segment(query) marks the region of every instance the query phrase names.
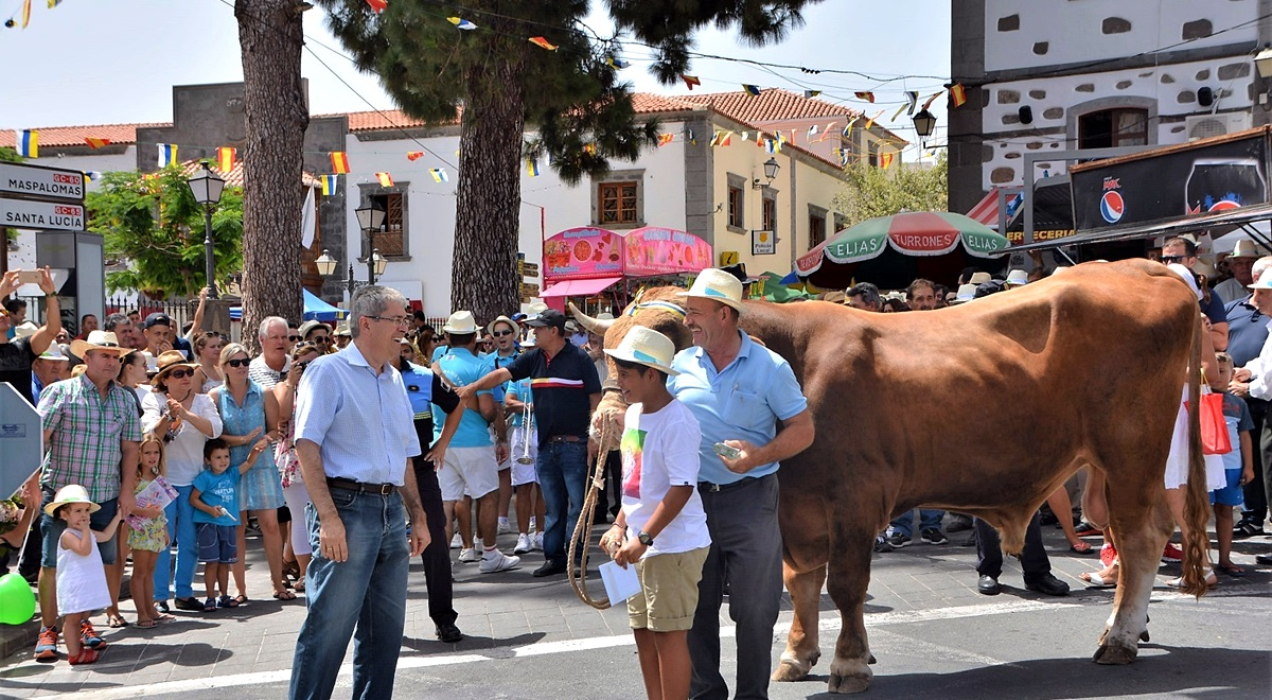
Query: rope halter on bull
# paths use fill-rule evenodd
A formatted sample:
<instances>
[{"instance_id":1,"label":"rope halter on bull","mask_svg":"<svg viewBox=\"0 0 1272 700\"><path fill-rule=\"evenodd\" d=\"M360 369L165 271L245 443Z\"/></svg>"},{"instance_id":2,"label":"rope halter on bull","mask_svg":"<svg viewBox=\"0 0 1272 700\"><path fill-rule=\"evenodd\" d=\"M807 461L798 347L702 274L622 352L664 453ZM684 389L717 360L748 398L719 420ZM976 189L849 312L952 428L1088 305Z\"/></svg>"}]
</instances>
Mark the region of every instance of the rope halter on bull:
<instances>
[{"instance_id":1,"label":"rope halter on bull","mask_svg":"<svg viewBox=\"0 0 1272 700\"><path fill-rule=\"evenodd\" d=\"M599 429L597 454L589 457L589 484L580 515L570 540L567 558L567 577L573 590L582 602L598 610L608 609L612 605L606 595L594 599L588 593L586 586L587 562L591 530L599 491L604 488L604 468L607 443L610 436L609 421L602 421ZM579 576L575 576L575 562L579 544L583 547L579 561Z\"/></svg>"}]
</instances>

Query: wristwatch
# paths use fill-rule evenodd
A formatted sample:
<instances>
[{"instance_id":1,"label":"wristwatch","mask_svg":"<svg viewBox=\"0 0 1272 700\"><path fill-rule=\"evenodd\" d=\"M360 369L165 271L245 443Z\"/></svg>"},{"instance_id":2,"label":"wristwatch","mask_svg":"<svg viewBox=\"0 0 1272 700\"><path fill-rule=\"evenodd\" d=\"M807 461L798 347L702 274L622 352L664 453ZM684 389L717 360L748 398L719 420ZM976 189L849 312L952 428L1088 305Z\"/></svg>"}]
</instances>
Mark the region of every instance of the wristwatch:
<instances>
[{"instance_id":1,"label":"wristwatch","mask_svg":"<svg viewBox=\"0 0 1272 700\"><path fill-rule=\"evenodd\" d=\"M637 538L641 544L647 547L654 545L654 540L653 536L648 533L644 531L639 531Z\"/></svg>"}]
</instances>

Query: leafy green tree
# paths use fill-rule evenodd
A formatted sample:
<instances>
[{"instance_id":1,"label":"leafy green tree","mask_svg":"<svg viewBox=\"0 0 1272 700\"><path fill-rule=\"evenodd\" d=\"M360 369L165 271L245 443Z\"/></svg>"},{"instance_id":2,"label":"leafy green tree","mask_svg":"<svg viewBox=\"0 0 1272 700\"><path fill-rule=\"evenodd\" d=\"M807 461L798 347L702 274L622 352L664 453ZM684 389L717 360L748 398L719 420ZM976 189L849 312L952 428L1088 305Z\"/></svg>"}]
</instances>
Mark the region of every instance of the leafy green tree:
<instances>
[{"instance_id":1,"label":"leafy green tree","mask_svg":"<svg viewBox=\"0 0 1272 700\"><path fill-rule=\"evenodd\" d=\"M550 156L552 167L571 185L608 172L610 159L635 160L643 147L656 141L658 124L636 119L630 84L621 81L614 59L622 59L619 39L599 36L584 24L591 4L586 0L469 0L458 7L436 2L390 2L381 14L372 13L365 0L315 0L328 11L330 29L352 53L360 70L378 73L385 88L407 115L432 123L461 122L461 140L457 186L457 210L452 281L452 307L471 310L482 319L516 308L518 297L516 266L520 210L520 180L523 158ZM782 37L787 28L801 22L798 9L813 0L607 0L617 29L656 49L654 72L665 83L676 81L687 69L693 32L705 26L738 26L744 38L755 44ZM459 30L448 18L456 16L479 26L473 31ZM558 48L549 51L528 41L539 36ZM527 123L537 132L532 142L524 142Z\"/></svg>"},{"instance_id":2,"label":"leafy green tree","mask_svg":"<svg viewBox=\"0 0 1272 700\"><path fill-rule=\"evenodd\" d=\"M205 221L203 207L194 200L185 175L176 166L148 175L127 171L108 172L104 175L100 189L87 193L88 229L103 235L107 259L125 261L127 269L108 273L106 281L110 290L137 289L154 298L173 296L194 297L207 284L205 266ZM227 186L212 216L216 273L219 285L243 269L243 192Z\"/></svg>"},{"instance_id":3,"label":"leafy green tree","mask_svg":"<svg viewBox=\"0 0 1272 700\"><path fill-rule=\"evenodd\" d=\"M902 211L946 211L948 204L948 171L946 157L942 151L935 166L925 167L910 165L885 169L862 163L848 166L845 170L847 184L834 200L836 210L844 214L849 226L871 218L892 215Z\"/></svg>"},{"instance_id":4,"label":"leafy green tree","mask_svg":"<svg viewBox=\"0 0 1272 700\"><path fill-rule=\"evenodd\" d=\"M22 163L26 160L20 156L15 149L8 147L0 147L0 162ZM12 228L3 228L3 234L11 245L17 238L17 230ZM0 260L0 271L7 269L7 260Z\"/></svg>"}]
</instances>

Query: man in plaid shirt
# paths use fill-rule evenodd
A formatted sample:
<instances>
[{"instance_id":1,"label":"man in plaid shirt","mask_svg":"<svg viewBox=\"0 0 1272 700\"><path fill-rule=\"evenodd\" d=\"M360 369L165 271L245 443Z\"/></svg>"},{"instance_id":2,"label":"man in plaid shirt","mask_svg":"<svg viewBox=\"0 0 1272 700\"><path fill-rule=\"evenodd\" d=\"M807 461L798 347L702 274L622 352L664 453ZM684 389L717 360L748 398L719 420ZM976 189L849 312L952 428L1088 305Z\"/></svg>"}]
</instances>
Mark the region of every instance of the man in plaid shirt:
<instances>
[{"instance_id":1,"label":"man in plaid shirt","mask_svg":"<svg viewBox=\"0 0 1272 700\"><path fill-rule=\"evenodd\" d=\"M94 330L87 339L72 342L71 352L85 360L86 372L79 377L46 386L37 408L41 416L48 451L41 469L40 482L44 505L52 503L57 490L72 483L82 485L100 509L91 516L91 528L102 531L121 508L126 516L134 506L134 490L142 429L136 400L129 389L114 382L120 370L120 356L128 349L120 347L114 333ZM57 660L57 631L56 576L57 544L66 523L45 514L42 518L43 547L39 585L42 628L34 655L39 660ZM89 648L100 648L105 645L86 618L81 629L82 644ZM115 563L117 542L113 539L98 546L104 565Z\"/></svg>"}]
</instances>

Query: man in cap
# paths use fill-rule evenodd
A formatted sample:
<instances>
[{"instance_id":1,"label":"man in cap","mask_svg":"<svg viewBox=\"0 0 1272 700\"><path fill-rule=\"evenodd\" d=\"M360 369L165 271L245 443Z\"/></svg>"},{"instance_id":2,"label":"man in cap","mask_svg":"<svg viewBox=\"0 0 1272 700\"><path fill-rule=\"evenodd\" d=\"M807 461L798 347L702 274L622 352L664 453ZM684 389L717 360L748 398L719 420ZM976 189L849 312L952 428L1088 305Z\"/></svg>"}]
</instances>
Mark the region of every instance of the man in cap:
<instances>
[{"instance_id":1,"label":"man in cap","mask_svg":"<svg viewBox=\"0 0 1272 700\"><path fill-rule=\"evenodd\" d=\"M156 312L147 315L142 325L142 332L146 342L145 350L156 357L167 351L174 349L172 322L169 316L161 312Z\"/></svg>"},{"instance_id":2,"label":"man in cap","mask_svg":"<svg viewBox=\"0 0 1272 700\"><path fill-rule=\"evenodd\" d=\"M566 317L556 309L545 309L527 323L535 330L535 348L522 353L510 366L492 371L476 382L457 389L461 399L466 401L480 392L512 380L531 378L534 395L533 412L539 440L537 471L547 511L543 544L545 563L532 574L538 578L566 572L567 541L580 517L586 488L589 418L601 399L601 388L593 363L584 350L571 344L566 335Z\"/></svg>"},{"instance_id":3,"label":"man in cap","mask_svg":"<svg viewBox=\"0 0 1272 700\"><path fill-rule=\"evenodd\" d=\"M6 305L0 312L0 383L10 384L28 402L35 406L37 393L33 390L31 369L36 359L52 345L58 333L62 330L60 308L55 286L48 267L39 270L41 277L39 287L45 294L47 323L30 336L12 340L9 332L21 322L14 319L23 318L12 314ZM7 272L0 278L0 299L7 299L22 284L18 281L20 270L15 269ZM25 313L25 303L21 309ZM28 467L34 470L35 464Z\"/></svg>"},{"instance_id":4,"label":"man in cap","mask_svg":"<svg viewBox=\"0 0 1272 700\"><path fill-rule=\"evenodd\" d=\"M701 272L688 292L683 293L686 325L692 333L694 346L677 353L671 367L679 373L668 380L668 390L696 416L701 430L698 484L712 541L699 586L699 598L688 640L692 663L692 698L728 698L728 686L720 671L720 610L726 586L729 592L730 617L736 622L737 662L736 698L767 698L773 633L782 594L782 547L777 515L779 463L811 446L815 433L812 415L788 361L755 342L739 328L743 290L737 278L724 271L709 268Z\"/></svg>"},{"instance_id":5,"label":"man in cap","mask_svg":"<svg viewBox=\"0 0 1272 700\"><path fill-rule=\"evenodd\" d=\"M1255 304L1252 293L1225 306L1230 330L1228 352L1238 370L1229 387L1230 393L1245 400L1255 426L1253 435L1260 435L1264 429L1268 401L1250 395L1250 385L1253 380L1245 375L1248 370L1252 375L1261 370L1258 358L1269 337L1268 319ZM1234 526L1233 538L1243 539L1264 534L1263 524L1268 514L1267 500L1264 486L1266 477L1263 450L1253 449L1254 479L1244 485L1244 505L1241 518ZM1272 267L1272 256L1258 259L1252 266L1251 274L1256 280Z\"/></svg>"},{"instance_id":6,"label":"man in cap","mask_svg":"<svg viewBox=\"0 0 1272 700\"><path fill-rule=\"evenodd\" d=\"M102 508L91 517L92 528L100 530L113 520L117 511L126 515L133 509L139 444L142 438L142 428L133 391L113 381L119 374L121 355L126 352L112 332L94 331L86 340L74 340L71 350L85 361L86 371L80 377L46 386L38 406L47 447L39 482L45 506L53 501L56 491L72 483L86 486L90 499ZM57 542L66 524L46 515L41 522L43 541L39 584L42 625L34 655L39 660L55 660L58 637L56 591ZM99 648L104 644L87 619L82 622L81 640L88 648ZM112 565L116 558L116 541L113 537L98 546L103 565Z\"/></svg>"}]
</instances>

